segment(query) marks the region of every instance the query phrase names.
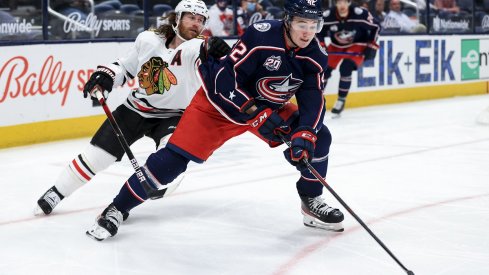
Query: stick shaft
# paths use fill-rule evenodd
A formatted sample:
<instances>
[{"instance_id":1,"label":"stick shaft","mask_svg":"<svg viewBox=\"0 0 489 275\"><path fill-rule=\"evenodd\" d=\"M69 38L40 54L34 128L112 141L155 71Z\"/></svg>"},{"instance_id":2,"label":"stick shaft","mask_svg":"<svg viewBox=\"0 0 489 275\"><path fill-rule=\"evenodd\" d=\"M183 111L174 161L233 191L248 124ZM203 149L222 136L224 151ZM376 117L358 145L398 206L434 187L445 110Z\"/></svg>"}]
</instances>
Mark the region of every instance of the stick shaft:
<instances>
[{"instance_id":1,"label":"stick shaft","mask_svg":"<svg viewBox=\"0 0 489 275\"><path fill-rule=\"evenodd\" d=\"M308 169L321 183L340 203L357 221L369 234L390 256L405 272L409 274L413 274L412 271L408 270L386 246L370 229L363 221L346 203L329 185L325 180L309 162L307 159L301 160L305 163ZM283 135L279 134L282 141L291 149L291 143L285 139Z\"/></svg>"},{"instance_id":2,"label":"stick shaft","mask_svg":"<svg viewBox=\"0 0 489 275\"><path fill-rule=\"evenodd\" d=\"M106 102L100 90L93 91L94 92L104 111L113 129L116 136L128 157L139 181L145 192L149 198L154 199L161 198L166 191L166 189L159 190L152 187L148 182L144 173L139 165L122 132Z\"/></svg>"}]
</instances>

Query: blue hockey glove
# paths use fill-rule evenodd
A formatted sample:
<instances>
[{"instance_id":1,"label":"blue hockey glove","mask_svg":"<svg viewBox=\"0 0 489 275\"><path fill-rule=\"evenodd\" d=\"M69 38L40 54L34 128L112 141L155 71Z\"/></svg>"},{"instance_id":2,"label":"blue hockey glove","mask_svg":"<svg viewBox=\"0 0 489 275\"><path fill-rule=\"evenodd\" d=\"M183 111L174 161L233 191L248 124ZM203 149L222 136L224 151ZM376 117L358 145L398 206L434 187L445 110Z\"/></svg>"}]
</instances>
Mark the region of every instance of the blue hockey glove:
<instances>
[{"instance_id":1,"label":"blue hockey glove","mask_svg":"<svg viewBox=\"0 0 489 275\"><path fill-rule=\"evenodd\" d=\"M113 86L115 77L115 73L110 69L106 67L102 66L98 66L96 71L92 74L90 78L85 85L83 90L84 98L88 98L89 94L92 99L97 99L94 93L93 93L96 86L103 93L105 98L107 96L104 92L110 92Z\"/></svg>"},{"instance_id":2,"label":"blue hockey glove","mask_svg":"<svg viewBox=\"0 0 489 275\"><path fill-rule=\"evenodd\" d=\"M271 141L278 142L282 142L278 134L286 135L290 133L291 129L277 113L273 112L271 108L264 106L259 106L254 112L250 114L250 118L247 122L251 127L257 128L260 135L266 139Z\"/></svg>"},{"instance_id":3,"label":"blue hockey glove","mask_svg":"<svg viewBox=\"0 0 489 275\"><path fill-rule=\"evenodd\" d=\"M303 159L307 159L310 163L313 157L315 148L315 143L318 137L314 134L314 130L310 127L305 126L301 126L294 130L292 134L291 140L291 144L290 148L285 150L284 154L287 161L296 167L300 172L304 171L308 169L306 165L304 164Z\"/></svg>"}]
</instances>

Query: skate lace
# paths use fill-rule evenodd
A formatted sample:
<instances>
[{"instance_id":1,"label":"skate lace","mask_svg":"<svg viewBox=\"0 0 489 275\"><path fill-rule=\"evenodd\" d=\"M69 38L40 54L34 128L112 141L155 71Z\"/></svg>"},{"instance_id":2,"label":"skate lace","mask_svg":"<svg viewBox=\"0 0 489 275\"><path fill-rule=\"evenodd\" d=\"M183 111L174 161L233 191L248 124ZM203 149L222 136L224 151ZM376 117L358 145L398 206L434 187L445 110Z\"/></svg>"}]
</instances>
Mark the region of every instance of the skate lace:
<instances>
[{"instance_id":1,"label":"skate lace","mask_svg":"<svg viewBox=\"0 0 489 275\"><path fill-rule=\"evenodd\" d=\"M311 198L310 205L311 208L316 212L320 214L324 214L328 215L331 212L335 210L335 208L333 208L328 205L324 202L323 198L319 197L315 197L317 198Z\"/></svg>"},{"instance_id":2,"label":"skate lace","mask_svg":"<svg viewBox=\"0 0 489 275\"><path fill-rule=\"evenodd\" d=\"M119 211L114 207L110 207L107 212L105 216L106 220L107 219L118 227L121 223L123 218L122 213Z\"/></svg>"}]
</instances>

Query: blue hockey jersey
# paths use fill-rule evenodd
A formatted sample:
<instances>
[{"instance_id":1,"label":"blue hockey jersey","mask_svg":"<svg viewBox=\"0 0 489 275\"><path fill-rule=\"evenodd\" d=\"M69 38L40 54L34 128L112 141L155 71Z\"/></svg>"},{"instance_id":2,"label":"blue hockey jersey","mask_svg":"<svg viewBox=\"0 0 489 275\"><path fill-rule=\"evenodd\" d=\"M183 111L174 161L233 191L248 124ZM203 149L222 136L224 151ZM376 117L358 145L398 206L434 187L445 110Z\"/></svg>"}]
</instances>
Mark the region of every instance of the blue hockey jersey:
<instances>
[{"instance_id":1,"label":"blue hockey jersey","mask_svg":"<svg viewBox=\"0 0 489 275\"><path fill-rule=\"evenodd\" d=\"M338 15L336 6L328 10L324 11L323 15L324 19L324 26L321 32L317 35L320 41L324 41L324 37L329 36L332 44L338 47L343 47L350 46L354 44L362 44L373 43L377 40L380 29L380 24L373 17L368 10L354 6L350 6L348 15L346 18L342 18Z\"/></svg>"},{"instance_id":2,"label":"blue hockey jersey","mask_svg":"<svg viewBox=\"0 0 489 275\"><path fill-rule=\"evenodd\" d=\"M325 100L322 93L323 89L323 72L327 65L327 54L320 49L319 42L315 39L305 48L289 49L286 45L283 21L267 20L256 23L249 27L243 35L235 44L230 54L217 65L213 67L206 63L198 67L204 83L203 87L210 102L224 117L237 124L245 124L249 117L242 109L252 101L258 106L265 105L275 110L283 106L295 95L300 112L299 126L308 126L318 130L322 127L325 111Z\"/></svg>"}]
</instances>

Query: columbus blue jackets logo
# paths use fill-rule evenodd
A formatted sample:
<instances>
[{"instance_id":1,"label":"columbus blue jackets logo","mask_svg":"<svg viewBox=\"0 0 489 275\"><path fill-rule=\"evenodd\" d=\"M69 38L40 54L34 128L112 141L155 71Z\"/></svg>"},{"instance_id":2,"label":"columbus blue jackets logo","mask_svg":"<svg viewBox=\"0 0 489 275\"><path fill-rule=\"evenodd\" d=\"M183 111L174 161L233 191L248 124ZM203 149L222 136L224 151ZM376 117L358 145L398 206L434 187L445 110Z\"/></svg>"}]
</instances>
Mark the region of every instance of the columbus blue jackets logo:
<instances>
[{"instance_id":1,"label":"columbus blue jackets logo","mask_svg":"<svg viewBox=\"0 0 489 275\"><path fill-rule=\"evenodd\" d=\"M341 31L334 34L334 35L337 41L341 44L349 44L353 43L354 37L355 39L356 32L355 30L351 31L343 30Z\"/></svg>"},{"instance_id":2,"label":"columbus blue jackets logo","mask_svg":"<svg viewBox=\"0 0 489 275\"><path fill-rule=\"evenodd\" d=\"M299 79L292 77L292 73L287 76L276 76L266 77L259 79L256 85L258 93L260 94L260 98L262 98L268 101L276 103L284 103L288 101L295 93L299 88L303 81Z\"/></svg>"}]
</instances>

